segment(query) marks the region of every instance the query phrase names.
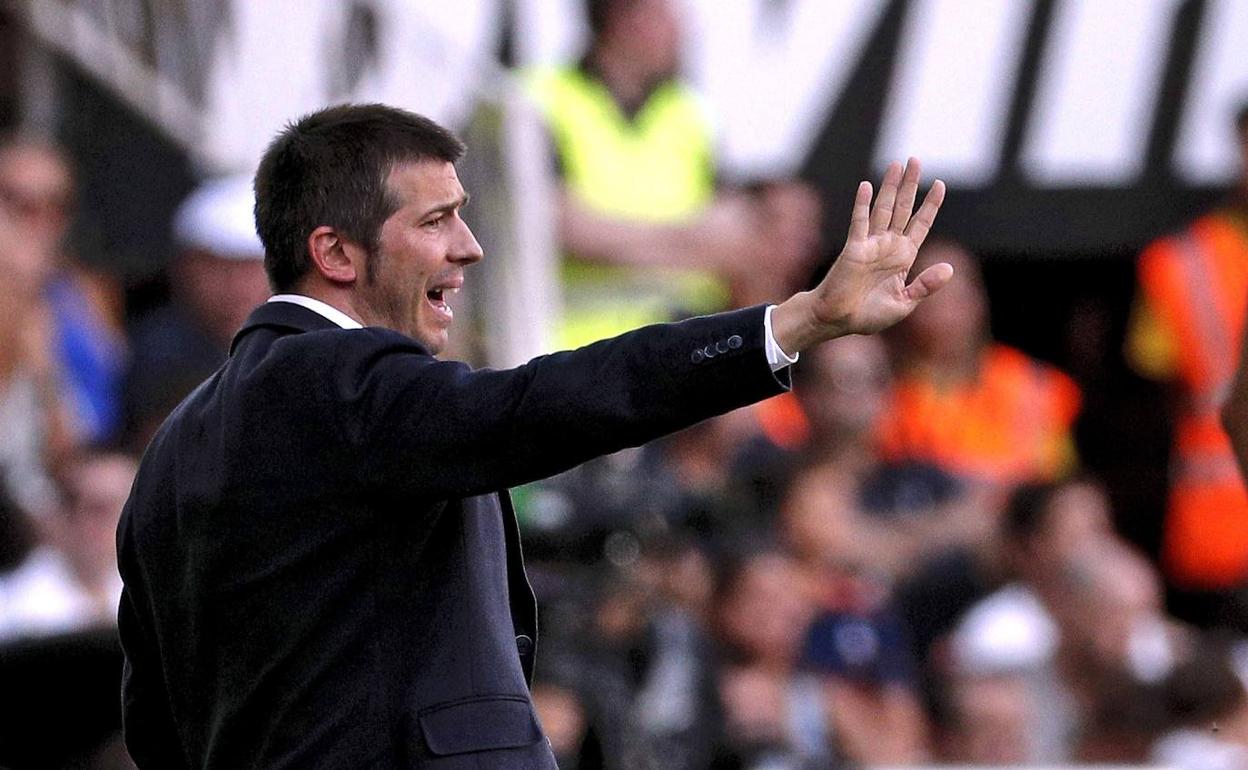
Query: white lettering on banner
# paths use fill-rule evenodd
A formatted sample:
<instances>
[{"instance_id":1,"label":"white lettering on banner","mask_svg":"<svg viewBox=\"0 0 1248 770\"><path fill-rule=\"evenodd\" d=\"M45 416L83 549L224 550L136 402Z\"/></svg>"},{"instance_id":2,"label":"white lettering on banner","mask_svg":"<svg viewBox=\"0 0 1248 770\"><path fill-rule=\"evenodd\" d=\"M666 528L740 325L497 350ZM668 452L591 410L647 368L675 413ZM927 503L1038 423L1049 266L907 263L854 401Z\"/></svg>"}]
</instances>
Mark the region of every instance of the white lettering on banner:
<instances>
[{"instance_id":1,"label":"white lettering on banner","mask_svg":"<svg viewBox=\"0 0 1248 770\"><path fill-rule=\"evenodd\" d=\"M402 2L395 0L268 0L261 2L234 0L232 36L222 36L208 90L208 155L238 169L254 167L269 140L291 119L338 101L382 101L419 111L452 124L462 120L472 104L474 91L498 69L492 55L499 17L499 0L457 0L452 12L428 2ZM341 59L362 54L349 45L345 34L353 7L374 15L375 51L351 93L338 91L332 73L342 65Z\"/></svg>"},{"instance_id":2,"label":"white lettering on banner","mask_svg":"<svg viewBox=\"0 0 1248 770\"><path fill-rule=\"evenodd\" d=\"M1033 2L988 0L918 0L911 7L903 31L903 44L888 96L888 106L876 155L877 166L912 155L922 158L927 176L958 180L961 185L982 185L991 182L998 172L1004 132L1033 6Z\"/></svg>"},{"instance_id":3,"label":"white lettering on banner","mask_svg":"<svg viewBox=\"0 0 1248 770\"><path fill-rule=\"evenodd\" d=\"M318 45L318 31L328 3L324 0L272 0L264 3L234 2L230 9L232 24L217 41L214 65L206 87L207 121L205 132L206 155L228 168L242 170L254 166L266 142L305 105L319 97L313 86L311 67L303 66L304 62L315 61Z\"/></svg>"},{"instance_id":4,"label":"white lettering on banner","mask_svg":"<svg viewBox=\"0 0 1248 770\"><path fill-rule=\"evenodd\" d=\"M720 124L720 149L724 165L743 176L764 176L793 173L806 156L829 110L840 94L884 8L884 3L832 2L825 0L790 0L786 5L759 0L691 0L690 69L696 84L705 93Z\"/></svg>"},{"instance_id":5,"label":"white lettering on banner","mask_svg":"<svg viewBox=\"0 0 1248 770\"><path fill-rule=\"evenodd\" d=\"M254 164L271 136L292 118L338 100L382 100L460 125L480 88L493 86L501 71L494 58L503 2L509 2L516 22L515 51L522 64L568 61L578 55L585 36L582 0L271 0L232 0L229 30L218 41L206 98L204 156L241 170ZM830 110L844 93L889 3L879 0L675 0L684 13L687 69L718 126L721 169L732 178L796 173L811 151ZM1133 184L1142 170L1177 11L1183 0L1057 0L1041 59L1036 97L1025 120L1021 162L1030 181L1048 187ZM999 169L1004 135L1035 0L911 0L906 6L875 161L921 155L930 171L964 187L990 185ZM1248 62L1241 45L1248 37L1248 0L1208 0L1174 155L1175 171L1192 183L1218 183L1231 178L1237 163L1229 113L1248 95ZM346 32L361 15L371 18L372 53L366 62L353 61L360 37Z\"/></svg>"},{"instance_id":6,"label":"white lettering on banner","mask_svg":"<svg viewBox=\"0 0 1248 770\"><path fill-rule=\"evenodd\" d=\"M754 177L794 173L806 156L827 113L845 87L847 78L861 57L863 47L877 23L885 3L838 0L789 0L780 4L767 0L684 0L678 3L685 26L685 69L709 105L708 114L716 128L720 167L731 176ZM573 61L582 51L586 34L580 0L517 0L518 53L523 64L547 64Z\"/></svg>"},{"instance_id":7,"label":"white lettering on banner","mask_svg":"<svg viewBox=\"0 0 1248 770\"><path fill-rule=\"evenodd\" d=\"M518 36L516 49L518 61L525 65L552 65L575 61L583 51L588 33L588 26L583 14L584 0L514 0Z\"/></svg>"},{"instance_id":8,"label":"white lettering on banner","mask_svg":"<svg viewBox=\"0 0 1248 770\"><path fill-rule=\"evenodd\" d=\"M1177 172L1191 183L1221 183L1233 178L1239 162L1232 119L1236 109L1248 102L1248 53L1244 50L1248 37L1248 3L1241 0L1210 0L1200 29L1201 43L1191 76L1193 86L1183 112L1174 160Z\"/></svg>"},{"instance_id":9,"label":"white lettering on banner","mask_svg":"<svg viewBox=\"0 0 1248 770\"><path fill-rule=\"evenodd\" d=\"M1027 175L1043 185L1120 185L1132 182L1143 169L1146 148L1163 74L1174 17L1181 0L1158 0L1142 3L1135 0L1059 0L1043 59L1037 93L1022 153L1022 162Z\"/></svg>"}]
</instances>

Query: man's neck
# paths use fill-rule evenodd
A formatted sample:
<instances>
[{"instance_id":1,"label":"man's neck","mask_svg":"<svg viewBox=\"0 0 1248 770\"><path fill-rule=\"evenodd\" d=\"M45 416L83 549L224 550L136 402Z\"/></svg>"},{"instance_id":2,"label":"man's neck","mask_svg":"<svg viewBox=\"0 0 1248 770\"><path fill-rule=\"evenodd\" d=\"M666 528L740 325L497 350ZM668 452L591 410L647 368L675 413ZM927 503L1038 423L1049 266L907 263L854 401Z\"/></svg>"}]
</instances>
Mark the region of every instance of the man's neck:
<instances>
[{"instance_id":1,"label":"man's neck","mask_svg":"<svg viewBox=\"0 0 1248 770\"><path fill-rule=\"evenodd\" d=\"M367 315L357 308L354 299L354 295L348 290L332 286L311 285L303 283L283 292L277 292L278 295L285 294L293 294L316 300L342 313L362 326L370 325Z\"/></svg>"}]
</instances>

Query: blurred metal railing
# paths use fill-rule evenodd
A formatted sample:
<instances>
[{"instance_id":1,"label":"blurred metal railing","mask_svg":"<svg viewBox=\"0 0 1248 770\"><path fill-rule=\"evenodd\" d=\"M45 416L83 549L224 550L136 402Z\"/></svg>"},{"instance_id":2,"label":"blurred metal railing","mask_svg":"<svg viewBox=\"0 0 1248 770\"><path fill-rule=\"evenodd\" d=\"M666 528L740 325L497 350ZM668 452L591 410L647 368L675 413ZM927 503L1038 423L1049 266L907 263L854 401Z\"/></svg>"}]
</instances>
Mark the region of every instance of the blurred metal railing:
<instances>
[{"instance_id":1,"label":"blurred metal railing","mask_svg":"<svg viewBox=\"0 0 1248 770\"><path fill-rule=\"evenodd\" d=\"M209 64L214 25L191 32L197 16L206 16L207 6L228 6L215 0L199 3L178 1L144 2L137 0L86 0L80 3L63 0L16 0L8 5L36 44L69 60L82 72L95 79L192 156L208 172L228 167L225 159L210 156L210 146L201 141L205 131L203 96L204 74Z\"/></svg>"}]
</instances>

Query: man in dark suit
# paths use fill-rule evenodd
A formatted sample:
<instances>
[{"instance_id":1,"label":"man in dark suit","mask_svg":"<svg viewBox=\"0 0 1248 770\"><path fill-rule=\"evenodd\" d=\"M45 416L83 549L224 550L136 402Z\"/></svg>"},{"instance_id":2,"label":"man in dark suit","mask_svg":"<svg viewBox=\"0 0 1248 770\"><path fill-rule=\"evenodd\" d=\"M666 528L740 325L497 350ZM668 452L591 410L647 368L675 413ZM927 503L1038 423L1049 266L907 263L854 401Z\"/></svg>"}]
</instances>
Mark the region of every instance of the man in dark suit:
<instances>
[{"instance_id":1,"label":"man in dark suit","mask_svg":"<svg viewBox=\"0 0 1248 770\"><path fill-rule=\"evenodd\" d=\"M873 210L870 184L860 186L846 248L822 285L773 308L754 308L648 328L504 372L438 361L453 314L446 301L483 253L459 214L467 199L454 170L463 146L445 130L420 116L377 105L330 108L290 125L270 146L256 174L256 219L275 296L256 310L235 338L228 362L175 409L146 452L117 536L124 587L119 622L126 659L123 699L127 745L141 768L554 768L528 695L536 635L535 602L525 577L507 489L777 393L786 387L789 354L839 334L874 331L898 320L951 277L949 266L934 266L907 286L904 277L944 195L939 181L912 218L919 166L890 166Z\"/></svg>"}]
</instances>

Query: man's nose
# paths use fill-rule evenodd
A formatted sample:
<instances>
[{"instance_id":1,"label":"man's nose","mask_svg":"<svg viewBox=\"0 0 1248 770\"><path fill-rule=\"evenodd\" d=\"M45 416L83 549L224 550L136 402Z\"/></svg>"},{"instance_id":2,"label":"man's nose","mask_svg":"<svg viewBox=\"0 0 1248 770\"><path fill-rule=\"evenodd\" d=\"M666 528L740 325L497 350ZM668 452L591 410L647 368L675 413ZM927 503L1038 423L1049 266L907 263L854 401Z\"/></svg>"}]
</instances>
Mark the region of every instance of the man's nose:
<instances>
[{"instance_id":1,"label":"man's nose","mask_svg":"<svg viewBox=\"0 0 1248 770\"><path fill-rule=\"evenodd\" d=\"M455 263L466 265L480 261L484 255L481 247L468 225L460 219L460 232L452 250L451 258Z\"/></svg>"}]
</instances>

